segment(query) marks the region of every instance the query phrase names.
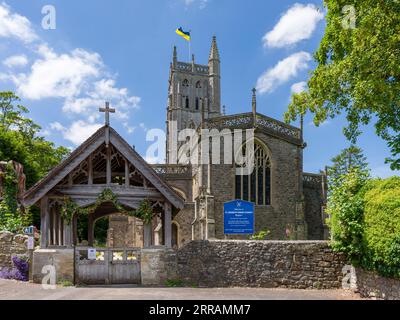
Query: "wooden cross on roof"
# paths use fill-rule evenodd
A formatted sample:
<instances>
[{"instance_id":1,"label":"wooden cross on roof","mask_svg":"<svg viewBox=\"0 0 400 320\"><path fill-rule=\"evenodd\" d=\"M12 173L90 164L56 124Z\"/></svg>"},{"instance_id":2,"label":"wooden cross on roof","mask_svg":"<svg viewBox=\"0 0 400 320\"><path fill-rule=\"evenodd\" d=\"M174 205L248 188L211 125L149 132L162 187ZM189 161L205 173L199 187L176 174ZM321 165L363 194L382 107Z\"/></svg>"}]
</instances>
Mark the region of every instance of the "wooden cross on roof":
<instances>
[{"instance_id":1,"label":"wooden cross on roof","mask_svg":"<svg viewBox=\"0 0 400 320\"><path fill-rule=\"evenodd\" d=\"M115 113L115 109L109 107L109 102L106 102L105 104L105 108L100 107L99 110L99 112L104 112L105 114L105 125L108 126L110 125L109 114L110 113Z\"/></svg>"}]
</instances>

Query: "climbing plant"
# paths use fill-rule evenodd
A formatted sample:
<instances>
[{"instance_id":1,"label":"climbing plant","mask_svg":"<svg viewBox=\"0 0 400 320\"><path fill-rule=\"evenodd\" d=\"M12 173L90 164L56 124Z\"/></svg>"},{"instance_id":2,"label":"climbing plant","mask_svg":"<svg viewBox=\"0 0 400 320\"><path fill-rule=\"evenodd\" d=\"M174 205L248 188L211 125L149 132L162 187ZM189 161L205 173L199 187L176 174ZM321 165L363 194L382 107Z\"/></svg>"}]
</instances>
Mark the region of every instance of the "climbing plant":
<instances>
[{"instance_id":1,"label":"climbing plant","mask_svg":"<svg viewBox=\"0 0 400 320\"><path fill-rule=\"evenodd\" d=\"M0 203L0 230L5 230L13 232L17 231L25 225L24 216L21 211L18 204L17 200L18 186L17 175L14 169L13 163L11 161L7 163L4 172L0 173L2 175L3 187L3 197Z\"/></svg>"},{"instance_id":2,"label":"climbing plant","mask_svg":"<svg viewBox=\"0 0 400 320\"><path fill-rule=\"evenodd\" d=\"M153 217L153 212L150 201L148 199L142 200L137 210L127 210L120 204L116 195L109 189L105 189L98 197L95 202L95 203L87 207L82 208L80 207L68 197L65 197L63 207L62 205L61 214L66 221L71 222L72 218L75 214L79 216L80 215L88 215L96 210L99 206L105 202L111 202L120 213L124 214L129 216L136 217L144 221L146 224L151 222Z\"/></svg>"}]
</instances>

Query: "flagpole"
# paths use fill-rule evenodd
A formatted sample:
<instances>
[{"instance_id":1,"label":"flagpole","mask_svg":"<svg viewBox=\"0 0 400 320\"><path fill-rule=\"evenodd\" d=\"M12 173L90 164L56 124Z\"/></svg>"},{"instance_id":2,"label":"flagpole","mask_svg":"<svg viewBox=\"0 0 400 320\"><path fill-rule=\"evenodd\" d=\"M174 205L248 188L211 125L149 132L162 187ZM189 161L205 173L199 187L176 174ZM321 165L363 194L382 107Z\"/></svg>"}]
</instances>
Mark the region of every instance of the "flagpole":
<instances>
[{"instance_id":1,"label":"flagpole","mask_svg":"<svg viewBox=\"0 0 400 320\"><path fill-rule=\"evenodd\" d=\"M190 35L189 46L189 60L190 62L192 57L191 56L191 36L192 38L191 30L189 30Z\"/></svg>"}]
</instances>

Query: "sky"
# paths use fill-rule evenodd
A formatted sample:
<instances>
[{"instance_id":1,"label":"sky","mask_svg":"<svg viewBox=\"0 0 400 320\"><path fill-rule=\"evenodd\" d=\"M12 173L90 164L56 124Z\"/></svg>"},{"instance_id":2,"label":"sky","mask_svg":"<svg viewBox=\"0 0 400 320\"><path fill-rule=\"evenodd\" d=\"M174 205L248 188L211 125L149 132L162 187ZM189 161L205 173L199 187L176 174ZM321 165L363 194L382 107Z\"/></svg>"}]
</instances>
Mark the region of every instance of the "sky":
<instances>
[{"instance_id":1,"label":"sky","mask_svg":"<svg viewBox=\"0 0 400 320\"><path fill-rule=\"evenodd\" d=\"M292 93L305 90L310 71L316 66L313 56L324 33L326 12L321 1L227 0L95 0L75 1L59 0L47 1L0 0L0 91L10 90L16 92L30 112L29 116L42 127L41 134L54 143L74 149L104 123L104 115L97 111L108 100L118 111L111 115L111 125L145 157L147 148L154 142L146 141L148 130L154 128L165 129L169 66L174 44L178 49L178 61L189 61L188 43L174 32L180 26L192 34L191 52L195 55L196 63L207 64L212 37L216 35L221 58L222 104L226 106L227 114L251 112L251 88L258 88L257 111L282 121ZM319 127L314 126L311 115L306 115L304 136L308 146L304 151L304 172L317 172L330 164L330 159L349 145L341 131L346 124L344 117L328 120ZM385 142L376 136L371 124L362 128L363 132L357 144L365 151L373 176L386 177L399 173L391 170L383 161L390 154Z\"/></svg>"}]
</instances>

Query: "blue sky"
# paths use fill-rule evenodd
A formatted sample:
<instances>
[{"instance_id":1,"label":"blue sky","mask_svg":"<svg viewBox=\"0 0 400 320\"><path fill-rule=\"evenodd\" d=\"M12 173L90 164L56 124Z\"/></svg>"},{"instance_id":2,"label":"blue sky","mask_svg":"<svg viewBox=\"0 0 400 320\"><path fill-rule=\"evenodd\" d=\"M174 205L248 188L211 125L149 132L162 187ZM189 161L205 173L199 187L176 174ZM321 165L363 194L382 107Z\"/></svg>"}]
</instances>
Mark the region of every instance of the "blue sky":
<instances>
[{"instance_id":1,"label":"blue sky","mask_svg":"<svg viewBox=\"0 0 400 320\"><path fill-rule=\"evenodd\" d=\"M257 0L178 0L124 1L96 0L74 1L8 0L0 3L0 90L14 90L22 99L22 103L31 110L30 116L43 127L42 134L57 144L74 148L105 121L97 109L107 99L119 111L110 117L112 126L143 155L151 142L144 141L149 128L165 128L165 121L169 66L173 45L178 46L178 59L186 62L189 58L187 42L174 33L178 26L192 30L192 52L196 57L196 62L206 64L212 36L216 34L221 57L222 89L222 104L226 105L228 114L251 111L251 87L258 86L258 112L282 120L292 91L302 89L310 71L315 65L311 57L323 35L325 24L322 1ZM308 145L304 153L304 170L310 172L316 172L321 169L348 144L342 133L345 122L343 118L328 121L318 128L313 125L311 115L305 118L305 139ZM374 175L385 177L394 174L383 162L389 151L384 142L375 136L373 126L364 127L358 145L364 149ZM56 30L42 29L42 7L49 4L56 8Z\"/></svg>"}]
</instances>

